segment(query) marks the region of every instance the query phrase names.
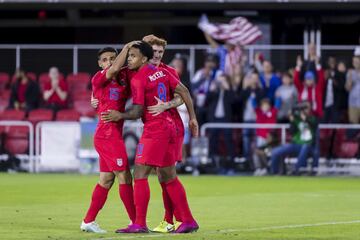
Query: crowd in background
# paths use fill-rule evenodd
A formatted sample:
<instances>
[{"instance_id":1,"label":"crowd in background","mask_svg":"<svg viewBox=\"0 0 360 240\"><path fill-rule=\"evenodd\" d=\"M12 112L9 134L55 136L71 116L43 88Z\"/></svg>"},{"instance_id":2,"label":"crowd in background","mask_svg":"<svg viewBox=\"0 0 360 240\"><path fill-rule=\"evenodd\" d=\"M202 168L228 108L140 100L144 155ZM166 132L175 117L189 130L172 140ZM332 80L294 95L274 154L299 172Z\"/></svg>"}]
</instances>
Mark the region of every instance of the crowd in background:
<instances>
[{"instance_id":1,"label":"crowd in background","mask_svg":"<svg viewBox=\"0 0 360 240\"><path fill-rule=\"evenodd\" d=\"M233 53L234 47L229 44L221 45L207 36L206 37L212 49L206 56L202 68L198 69L192 79L182 78L184 70L178 72L181 78L191 91L194 99L199 125L209 122L224 123L230 122L251 123L291 123L291 139L289 145L277 147L279 139L275 131L266 128L250 129L242 129L242 154L254 170L256 175L263 175L268 173L268 168L273 175L279 173L279 161L286 156L296 156L298 160L291 174L300 174L301 167L305 167L308 158L312 158L312 172L316 173L319 156L319 123L347 123L358 124L360 120L360 54L354 54L352 61L352 66L347 66L343 60L338 60L334 55L324 61L317 56L315 44L309 44L307 58L303 60L300 55L294 61L294 67L285 72L275 72L271 62L260 53L255 54L254 64L250 64L244 55ZM219 145L221 138L225 147L225 162L236 157L233 135L234 131L230 129L209 129L209 150L210 156L221 156ZM231 58L235 56L241 56L235 61ZM269 169L267 159L270 159Z\"/></svg>"},{"instance_id":2,"label":"crowd in background","mask_svg":"<svg viewBox=\"0 0 360 240\"><path fill-rule=\"evenodd\" d=\"M321 60L316 54L315 44L309 44L307 58L303 60L300 55L294 61L294 67L285 72L275 71L270 60L265 58L261 52L256 53L251 65L245 54L235 52L235 47L229 44L221 45L205 35L212 49L207 53L202 67L196 71L194 77L190 79L185 59L182 55L176 54L170 63L177 71L182 83L189 89L193 97L197 115L200 126L207 122L226 123L230 122L249 123L291 123L291 139L288 145L278 147L279 141L278 132L264 128L253 129L244 127L241 132L241 154L249 164L250 168L254 170L256 175L265 175L269 171L275 174L279 172L280 159L293 154L298 158L298 162L293 170L293 174L299 174L299 169L306 165L306 160L312 156L313 169L317 168L319 155L319 138L318 123L351 123L356 124L360 122L360 53L354 53L351 66L347 66L343 60L339 60L332 56L325 60ZM48 74L49 81L41 85L30 75L21 69L17 70L14 76L15 80L7 87L10 91L8 108L23 110L27 112L39 108L45 108L52 109L55 113L59 110L68 108L69 92L67 84L57 67L51 67ZM226 156L224 167L232 169L230 162L239 155L234 144L234 131L230 129L210 129L209 152L210 156ZM188 120L185 108L182 106L178 109L185 124ZM188 148L190 141L190 136L186 132L184 144ZM220 138L224 144L225 154L219 147Z\"/></svg>"}]
</instances>

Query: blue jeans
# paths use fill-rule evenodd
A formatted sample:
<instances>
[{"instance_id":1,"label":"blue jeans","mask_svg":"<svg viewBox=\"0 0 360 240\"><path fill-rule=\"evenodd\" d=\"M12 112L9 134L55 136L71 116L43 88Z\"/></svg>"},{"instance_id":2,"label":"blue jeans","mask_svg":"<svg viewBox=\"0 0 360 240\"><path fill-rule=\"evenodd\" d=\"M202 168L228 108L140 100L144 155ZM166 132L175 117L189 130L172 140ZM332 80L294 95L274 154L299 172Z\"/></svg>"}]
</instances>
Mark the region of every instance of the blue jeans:
<instances>
[{"instance_id":1,"label":"blue jeans","mask_svg":"<svg viewBox=\"0 0 360 240\"><path fill-rule=\"evenodd\" d=\"M317 167L318 163L318 151L316 151L316 147L310 144L287 144L277 147L272 150L271 161L271 170L273 174L277 174L279 170L279 163L287 156L293 157L297 156L298 160L295 166L295 171L298 171L300 167L306 167L307 163L307 159L310 153L313 152L313 160L312 167Z\"/></svg>"}]
</instances>

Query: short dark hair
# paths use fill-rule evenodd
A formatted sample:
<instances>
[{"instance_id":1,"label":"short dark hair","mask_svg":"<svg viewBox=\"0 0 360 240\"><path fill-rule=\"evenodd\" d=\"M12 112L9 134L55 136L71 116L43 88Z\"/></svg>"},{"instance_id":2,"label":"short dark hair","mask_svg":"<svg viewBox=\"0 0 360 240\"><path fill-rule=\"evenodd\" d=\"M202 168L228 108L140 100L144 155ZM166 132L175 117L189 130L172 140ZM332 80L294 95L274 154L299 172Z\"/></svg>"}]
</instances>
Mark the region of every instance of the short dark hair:
<instances>
[{"instance_id":1,"label":"short dark hair","mask_svg":"<svg viewBox=\"0 0 360 240\"><path fill-rule=\"evenodd\" d=\"M99 50L97 55L99 60L100 58L100 57L103 53L108 52L114 52L117 56L118 52L115 48L111 47L105 47Z\"/></svg>"},{"instance_id":2,"label":"short dark hair","mask_svg":"<svg viewBox=\"0 0 360 240\"><path fill-rule=\"evenodd\" d=\"M149 60L153 58L153 51L152 46L148 43L144 41L140 41L140 42L131 46L134 48L139 49L139 50L143 56L144 55Z\"/></svg>"}]
</instances>

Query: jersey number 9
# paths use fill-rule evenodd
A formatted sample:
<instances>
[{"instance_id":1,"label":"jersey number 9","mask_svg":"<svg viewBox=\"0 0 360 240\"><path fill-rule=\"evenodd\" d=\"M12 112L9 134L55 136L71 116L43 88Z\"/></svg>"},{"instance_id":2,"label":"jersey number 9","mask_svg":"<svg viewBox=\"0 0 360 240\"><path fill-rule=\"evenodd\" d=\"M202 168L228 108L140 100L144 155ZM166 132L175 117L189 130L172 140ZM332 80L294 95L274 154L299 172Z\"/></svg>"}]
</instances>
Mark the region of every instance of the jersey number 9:
<instances>
[{"instance_id":1,"label":"jersey number 9","mask_svg":"<svg viewBox=\"0 0 360 240\"><path fill-rule=\"evenodd\" d=\"M166 102L166 88L164 84L165 83L159 83L157 88L158 96L161 101Z\"/></svg>"}]
</instances>

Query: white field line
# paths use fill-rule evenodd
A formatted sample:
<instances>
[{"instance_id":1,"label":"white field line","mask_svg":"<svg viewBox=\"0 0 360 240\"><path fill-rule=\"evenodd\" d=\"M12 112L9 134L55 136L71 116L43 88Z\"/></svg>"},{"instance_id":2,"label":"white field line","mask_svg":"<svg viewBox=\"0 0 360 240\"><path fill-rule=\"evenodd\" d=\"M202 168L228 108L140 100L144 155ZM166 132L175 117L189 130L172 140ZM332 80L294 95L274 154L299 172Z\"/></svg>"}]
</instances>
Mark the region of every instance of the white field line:
<instances>
[{"instance_id":1,"label":"white field line","mask_svg":"<svg viewBox=\"0 0 360 240\"><path fill-rule=\"evenodd\" d=\"M208 235L212 235L224 233L245 232L255 232L272 230L285 229L294 229L299 228L316 227L321 226L338 225L342 225L355 224L360 223L360 220L352 220L354 221L349 221L329 222L325 222L309 224L297 224L291 225L273 226L256 228L240 229L227 229L215 231L203 232L203 234ZM142 235L134 234L126 235L118 234L120 235L116 237L102 238L94 238L91 240L105 240L124 239L128 239L151 238L161 238L165 237L170 238L168 237L184 236L184 234L156 234Z\"/></svg>"}]
</instances>

